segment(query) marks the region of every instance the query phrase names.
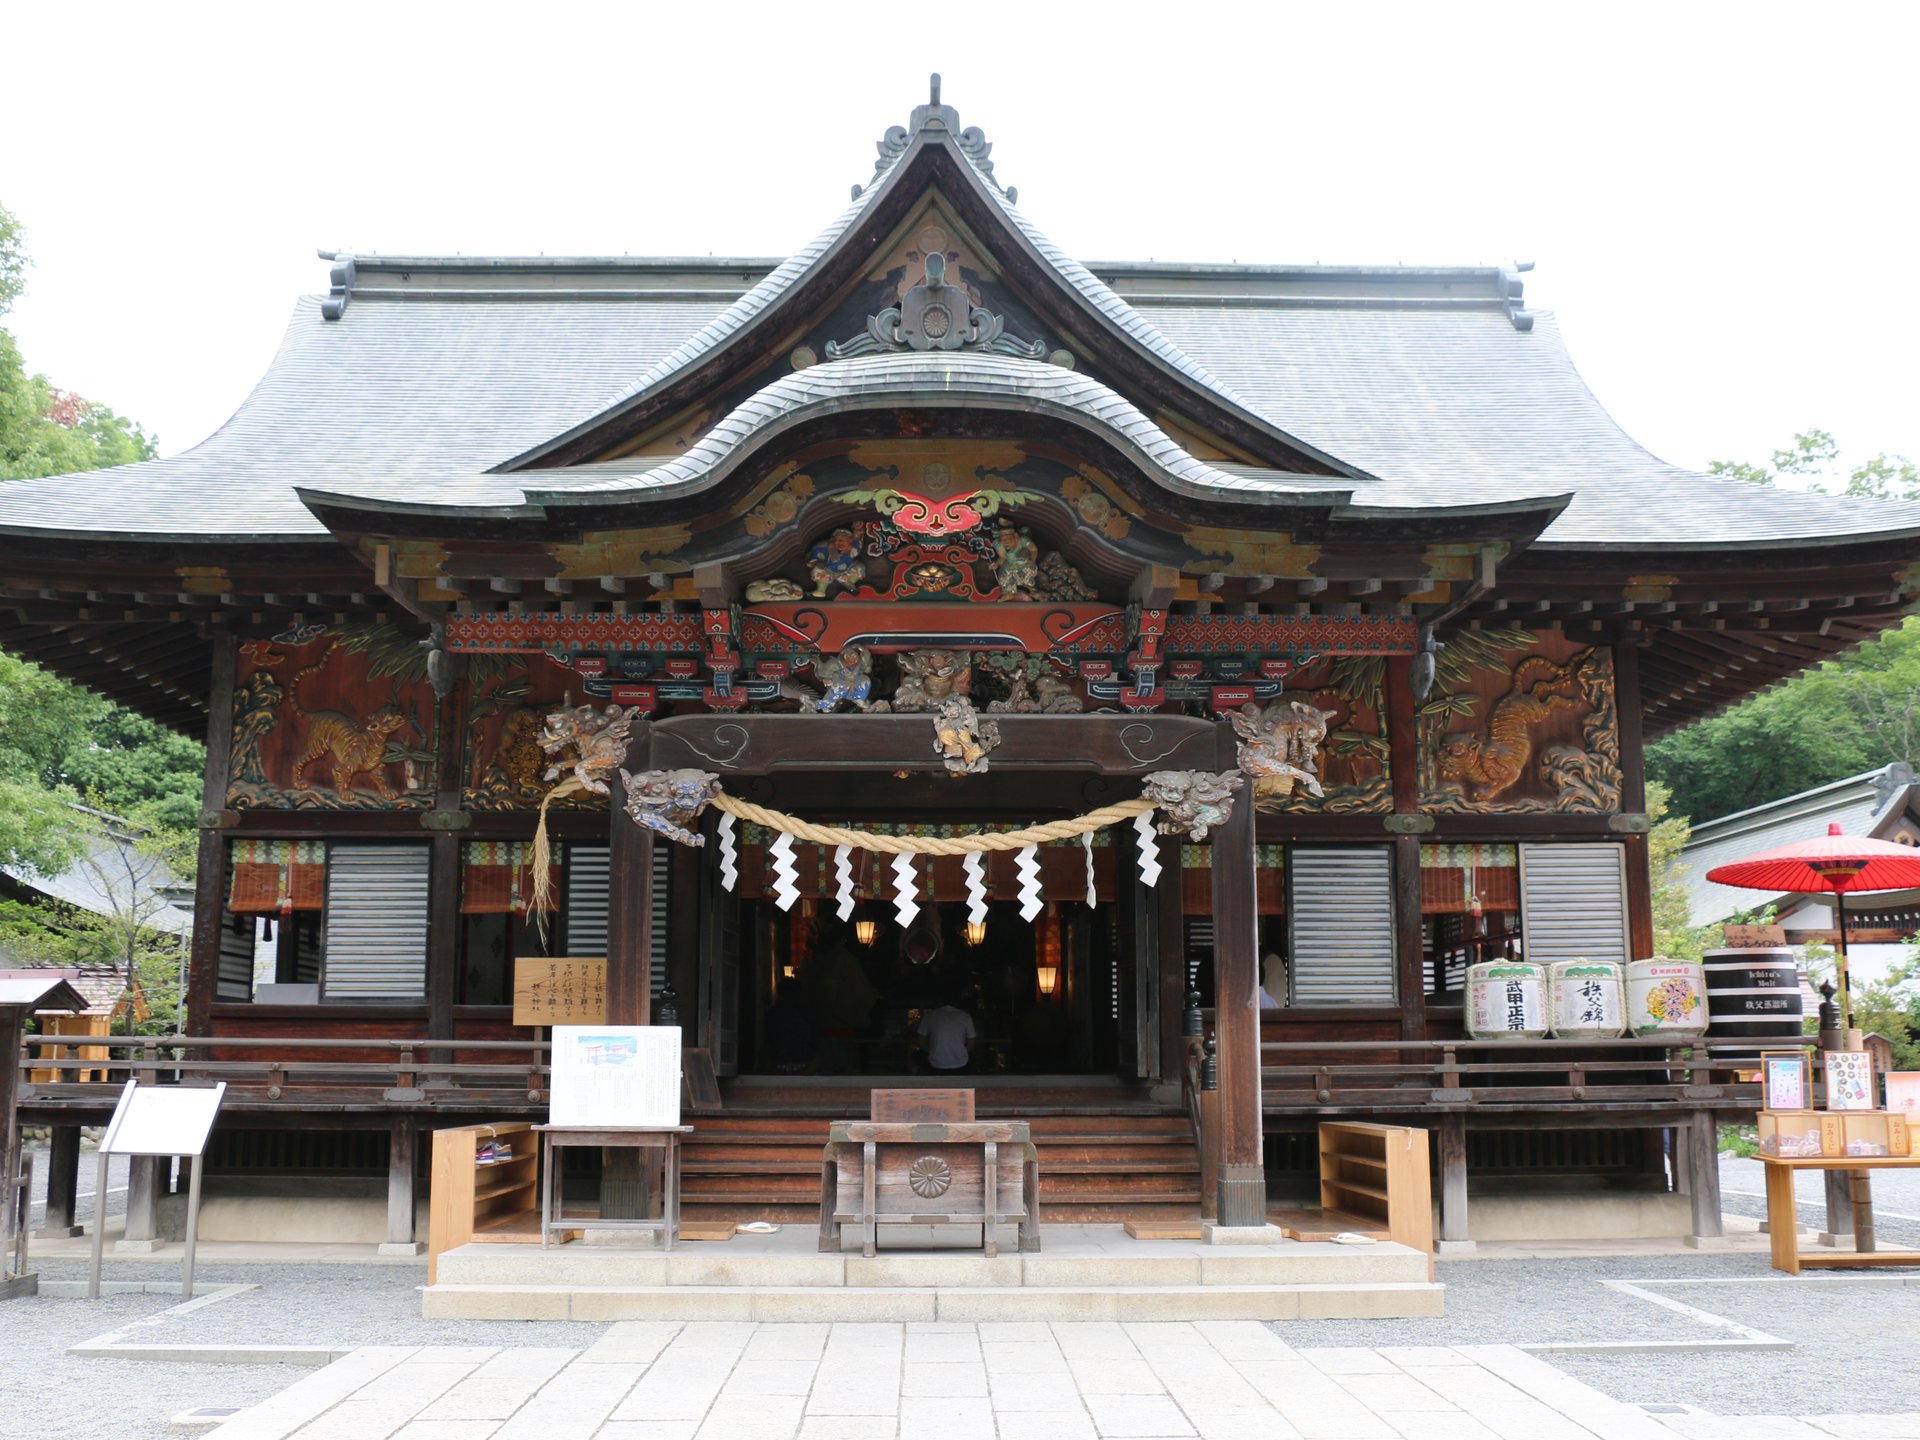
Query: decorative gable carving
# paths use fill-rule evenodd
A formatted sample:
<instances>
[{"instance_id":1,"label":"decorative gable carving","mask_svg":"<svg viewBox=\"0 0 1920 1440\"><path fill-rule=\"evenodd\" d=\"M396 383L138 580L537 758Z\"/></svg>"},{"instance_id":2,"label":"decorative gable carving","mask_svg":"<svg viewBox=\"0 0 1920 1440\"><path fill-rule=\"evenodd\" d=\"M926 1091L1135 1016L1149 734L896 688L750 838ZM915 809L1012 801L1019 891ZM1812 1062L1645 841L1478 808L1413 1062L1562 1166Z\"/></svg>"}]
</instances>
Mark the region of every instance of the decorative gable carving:
<instances>
[{"instance_id":1,"label":"decorative gable carving","mask_svg":"<svg viewBox=\"0 0 1920 1440\"><path fill-rule=\"evenodd\" d=\"M844 342L830 342L824 347L829 361L882 352L983 350L1022 358L1039 359L1046 353L1043 342L1024 342L1006 334L1003 318L972 303L968 290L946 281L947 258L937 251L924 257L924 279L904 292L899 305L882 310L868 320L867 333Z\"/></svg>"}]
</instances>

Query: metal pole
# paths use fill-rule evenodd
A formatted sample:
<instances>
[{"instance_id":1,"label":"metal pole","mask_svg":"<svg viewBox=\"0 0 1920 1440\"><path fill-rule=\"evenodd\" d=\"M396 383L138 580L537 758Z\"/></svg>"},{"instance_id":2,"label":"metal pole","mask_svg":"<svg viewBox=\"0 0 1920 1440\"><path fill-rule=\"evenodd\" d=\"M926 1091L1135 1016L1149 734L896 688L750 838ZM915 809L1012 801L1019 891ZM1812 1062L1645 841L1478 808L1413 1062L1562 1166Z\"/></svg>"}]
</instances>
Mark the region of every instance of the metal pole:
<instances>
[{"instance_id":1,"label":"metal pole","mask_svg":"<svg viewBox=\"0 0 1920 1440\"><path fill-rule=\"evenodd\" d=\"M99 1299L107 1210L109 1154L104 1148L98 1152L95 1211L88 1298L93 1301Z\"/></svg>"},{"instance_id":2,"label":"metal pole","mask_svg":"<svg viewBox=\"0 0 1920 1440\"><path fill-rule=\"evenodd\" d=\"M184 1239L185 1243L182 1283L182 1299L192 1299L197 1237L197 1222L201 1199L201 1179L204 1166L201 1156L195 1155L191 1160L191 1176L189 1184L189 1197Z\"/></svg>"}]
</instances>

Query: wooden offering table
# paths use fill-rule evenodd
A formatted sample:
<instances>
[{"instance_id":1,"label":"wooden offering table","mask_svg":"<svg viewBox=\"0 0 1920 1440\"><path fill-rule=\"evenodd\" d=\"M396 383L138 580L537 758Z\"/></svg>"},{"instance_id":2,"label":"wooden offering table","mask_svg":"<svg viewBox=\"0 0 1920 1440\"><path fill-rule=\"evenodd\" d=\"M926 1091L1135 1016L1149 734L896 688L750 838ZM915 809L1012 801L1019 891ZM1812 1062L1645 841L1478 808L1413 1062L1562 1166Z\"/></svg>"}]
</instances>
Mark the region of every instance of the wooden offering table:
<instances>
[{"instance_id":1,"label":"wooden offering table","mask_svg":"<svg viewBox=\"0 0 1920 1440\"><path fill-rule=\"evenodd\" d=\"M842 1121L833 1123L823 1155L820 1249L838 1253L843 1223L863 1226L863 1256L876 1255L876 1229L879 1224L980 1225L985 1256L997 1256L996 1229L1002 1218L1020 1217L1019 1249L1038 1251L1038 1165L1027 1122L920 1122Z\"/></svg>"},{"instance_id":2,"label":"wooden offering table","mask_svg":"<svg viewBox=\"0 0 1920 1440\"><path fill-rule=\"evenodd\" d=\"M542 1170L541 1245L546 1246L555 1232L597 1229L656 1230L662 1233L663 1249L671 1250L679 1234L680 1168L679 1137L692 1132L693 1126L577 1128L537 1125L546 1149ZM564 1217L559 1150L572 1147L658 1150L661 1158L661 1216L657 1219L589 1217Z\"/></svg>"},{"instance_id":3,"label":"wooden offering table","mask_svg":"<svg viewBox=\"0 0 1920 1440\"><path fill-rule=\"evenodd\" d=\"M1798 1248L1798 1228L1793 1173L1800 1170L1841 1171L1859 1174L1876 1169L1920 1168L1920 1156L1816 1156L1804 1158L1781 1158L1763 1154L1758 1157L1765 1167L1767 1206L1773 1268L1796 1275L1804 1268L1850 1268L1880 1266L1920 1266L1920 1251L1861 1250L1804 1256ZM1871 1244L1870 1207L1864 1231L1856 1214L1856 1234Z\"/></svg>"}]
</instances>

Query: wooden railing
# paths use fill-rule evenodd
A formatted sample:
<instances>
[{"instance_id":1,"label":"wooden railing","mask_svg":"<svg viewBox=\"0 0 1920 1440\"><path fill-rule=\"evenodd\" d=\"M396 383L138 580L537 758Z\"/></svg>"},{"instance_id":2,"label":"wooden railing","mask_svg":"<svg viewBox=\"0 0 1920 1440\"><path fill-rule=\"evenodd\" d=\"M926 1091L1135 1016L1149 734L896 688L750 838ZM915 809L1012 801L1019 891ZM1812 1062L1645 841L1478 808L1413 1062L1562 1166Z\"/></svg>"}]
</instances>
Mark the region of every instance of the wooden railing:
<instances>
[{"instance_id":1,"label":"wooden railing","mask_svg":"<svg viewBox=\"0 0 1920 1440\"><path fill-rule=\"evenodd\" d=\"M176 1037L90 1037L90 1043L111 1051L107 1061L52 1058L44 1053L71 1041L64 1037L25 1036L23 1065L59 1073L106 1070L105 1082L56 1080L21 1087L20 1102L100 1097L136 1077L144 1083L190 1083L225 1080L234 1099L295 1102L337 1099L349 1103L431 1104L437 1101L537 1105L547 1102L549 1042L356 1038ZM501 1061L453 1063L432 1058L457 1051L502 1055ZM304 1053L339 1052L343 1059L287 1059L284 1052L295 1048ZM258 1052L258 1058L230 1058L237 1052ZM372 1052L379 1060L359 1059Z\"/></svg>"},{"instance_id":2,"label":"wooden railing","mask_svg":"<svg viewBox=\"0 0 1920 1440\"><path fill-rule=\"evenodd\" d=\"M1650 1104L1739 1107L1757 1104L1759 1085L1733 1081L1734 1053L1747 1064L1762 1043L1753 1039L1685 1040L1632 1038L1612 1040L1489 1040L1262 1043L1262 1101L1267 1110L1316 1109L1324 1107L1482 1109L1500 1106L1564 1105L1575 1108Z\"/></svg>"}]
</instances>

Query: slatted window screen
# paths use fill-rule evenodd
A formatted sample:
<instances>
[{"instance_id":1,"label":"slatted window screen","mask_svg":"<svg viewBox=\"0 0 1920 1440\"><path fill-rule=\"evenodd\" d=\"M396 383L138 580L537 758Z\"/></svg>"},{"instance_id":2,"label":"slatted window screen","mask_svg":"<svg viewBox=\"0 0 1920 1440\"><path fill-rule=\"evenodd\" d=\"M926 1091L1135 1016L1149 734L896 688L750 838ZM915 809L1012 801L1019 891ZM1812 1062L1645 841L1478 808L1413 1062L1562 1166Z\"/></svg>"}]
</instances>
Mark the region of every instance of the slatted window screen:
<instances>
[{"instance_id":1,"label":"slatted window screen","mask_svg":"<svg viewBox=\"0 0 1920 1440\"><path fill-rule=\"evenodd\" d=\"M569 844L566 848L563 905L565 952L569 957L583 958L607 955L608 940L610 850L607 844Z\"/></svg>"},{"instance_id":2,"label":"slatted window screen","mask_svg":"<svg viewBox=\"0 0 1920 1440\"><path fill-rule=\"evenodd\" d=\"M323 989L327 1001L384 1000L417 1000L425 997L428 922L429 852L427 845L341 845L329 847L325 912L326 928Z\"/></svg>"},{"instance_id":3,"label":"slatted window screen","mask_svg":"<svg viewBox=\"0 0 1920 1440\"><path fill-rule=\"evenodd\" d=\"M1629 959L1623 846L1599 842L1593 844L1535 844L1519 846L1522 933L1525 960L1540 964L1579 959L1615 961L1624 965Z\"/></svg>"},{"instance_id":4,"label":"slatted window screen","mask_svg":"<svg viewBox=\"0 0 1920 1440\"><path fill-rule=\"evenodd\" d=\"M1391 850L1384 846L1352 847L1297 846L1289 850L1288 867L1292 1003L1301 1006L1352 1004L1394 1005L1396 998Z\"/></svg>"},{"instance_id":5,"label":"slatted window screen","mask_svg":"<svg viewBox=\"0 0 1920 1440\"><path fill-rule=\"evenodd\" d=\"M670 856L665 845L656 845L651 872L652 885L649 968L650 972L650 994L657 999L667 985L670 864Z\"/></svg>"},{"instance_id":6,"label":"slatted window screen","mask_svg":"<svg viewBox=\"0 0 1920 1440\"><path fill-rule=\"evenodd\" d=\"M256 934L260 923L256 917L249 915L242 918L240 928L236 930L233 918L229 915L221 926L216 982L215 1000L223 1002L248 1002L252 997L255 970Z\"/></svg>"}]
</instances>

